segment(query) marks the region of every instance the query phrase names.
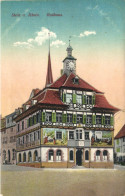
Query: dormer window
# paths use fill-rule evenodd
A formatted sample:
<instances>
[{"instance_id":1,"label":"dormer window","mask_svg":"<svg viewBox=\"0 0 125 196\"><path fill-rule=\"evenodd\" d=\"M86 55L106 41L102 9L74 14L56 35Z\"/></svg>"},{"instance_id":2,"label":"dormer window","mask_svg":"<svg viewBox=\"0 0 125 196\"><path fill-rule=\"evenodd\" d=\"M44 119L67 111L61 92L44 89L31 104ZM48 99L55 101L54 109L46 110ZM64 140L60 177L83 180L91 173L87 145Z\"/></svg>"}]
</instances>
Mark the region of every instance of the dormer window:
<instances>
[{"instance_id":1,"label":"dormer window","mask_svg":"<svg viewBox=\"0 0 125 196\"><path fill-rule=\"evenodd\" d=\"M75 84L79 84L79 80L78 76L75 76L75 78L73 78L73 83Z\"/></svg>"},{"instance_id":2,"label":"dormer window","mask_svg":"<svg viewBox=\"0 0 125 196\"><path fill-rule=\"evenodd\" d=\"M37 100L32 100L32 105L35 105L37 102Z\"/></svg>"}]
</instances>

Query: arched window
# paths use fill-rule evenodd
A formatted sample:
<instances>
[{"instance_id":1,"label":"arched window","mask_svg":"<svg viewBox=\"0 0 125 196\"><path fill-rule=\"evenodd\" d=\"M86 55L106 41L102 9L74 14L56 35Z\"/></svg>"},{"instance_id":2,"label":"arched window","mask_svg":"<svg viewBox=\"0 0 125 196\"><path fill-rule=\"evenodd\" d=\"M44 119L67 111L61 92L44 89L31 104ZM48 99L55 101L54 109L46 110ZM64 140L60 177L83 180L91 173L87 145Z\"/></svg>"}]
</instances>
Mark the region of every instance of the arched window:
<instances>
[{"instance_id":1,"label":"arched window","mask_svg":"<svg viewBox=\"0 0 125 196\"><path fill-rule=\"evenodd\" d=\"M37 150L35 150L34 155L34 161L38 161L38 154Z\"/></svg>"},{"instance_id":2,"label":"arched window","mask_svg":"<svg viewBox=\"0 0 125 196\"><path fill-rule=\"evenodd\" d=\"M24 151L23 156L23 162L26 162L26 153Z\"/></svg>"},{"instance_id":3,"label":"arched window","mask_svg":"<svg viewBox=\"0 0 125 196\"><path fill-rule=\"evenodd\" d=\"M28 161L31 162L32 162L32 153L30 151L28 154Z\"/></svg>"},{"instance_id":4,"label":"arched window","mask_svg":"<svg viewBox=\"0 0 125 196\"><path fill-rule=\"evenodd\" d=\"M85 152L85 160L89 160L89 151L87 149Z\"/></svg>"},{"instance_id":5,"label":"arched window","mask_svg":"<svg viewBox=\"0 0 125 196\"><path fill-rule=\"evenodd\" d=\"M96 153L96 160L100 160L100 154L101 154L100 150L97 150Z\"/></svg>"},{"instance_id":6,"label":"arched window","mask_svg":"<svg viewBox=\"0 0 125 196\"><path fill-rule=\"evenodd\" d=\"M7 160L6 159L6 152L7 151L3 150L3 161Z\"/></svg>"},{"instance_id":7,"label":"arched window","mask_svg":"<svg viewBox=\"0 0 125 196\"><path fill-rule=\"evenodd\" d=\"M8 150L8 161L9 163L11 158L10 155L10 150Z\"/></svg>"},{"instance_id":8,"label":"arched window","mask_svg":"<svg viewBox=\"0 0 125 196\"><path fill-rule=\"evenodd\" d=\"M52 161L53 161L54 155L54 154L53 150L49 150L49 159L47 160Z\"/></svg>"},{"instance_id":9,"label":"arched window","mask_svg":"<svg viewBox=\"0 0 125 196\"><path fill-rule=\"evenodd\" d=\"M73 161L73 150L70 150L70 161Z\"/></svg>"},{"instance_id":10,"label":"arched window","mask_svg":"<svg viewBox=\"0 0 125 196\"><path fill-rule=\"evenodd\" d=\"M61 150L57 150L56 155L56 161L61 161Z\"/></svg>"},{"instance_id":11,"label":"arched window","mask_svg":"<svg viewBox=\"0 0 125 196\"><path fill-rule=\"evenodd\" d=\"M16 156L16 150L14 148L12 151L12 160L15 160Z\"/></svg>"},{"instance_id":12,"label":"arched window","mask_svg":"<svg viewBox=\"0 0 125 196\"><path fill-rule=\"evenodd\" d=\"M19 164L21 161L21 153L19 153Z\"/></svg>"},{"instance_id":13,"label":"arched window","mask_svg":"<svg viewBox=\"0 0 125 196\"><path fill-rule=\"evenodd\" d=\"M103 153L103 160L107 160L108 151L106 150L104 150Z\"/></svg>"}]
</instances>

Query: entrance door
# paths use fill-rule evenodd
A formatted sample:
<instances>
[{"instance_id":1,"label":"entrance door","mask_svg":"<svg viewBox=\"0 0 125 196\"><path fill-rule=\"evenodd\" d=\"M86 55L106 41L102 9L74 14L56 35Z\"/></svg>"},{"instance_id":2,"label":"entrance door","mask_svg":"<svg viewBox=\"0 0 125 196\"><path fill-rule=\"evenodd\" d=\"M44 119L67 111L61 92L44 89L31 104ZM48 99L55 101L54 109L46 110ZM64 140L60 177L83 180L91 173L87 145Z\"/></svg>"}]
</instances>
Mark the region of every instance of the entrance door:
<instances>
[{"instance_id":1,"label":"entrance door","mask_svg":"<svg viewBox=\"0 0 125 196\"><path fill-rule=\"evenodd\" d=\"M81 164L82 166L82 150L80 149L78 149L76 153L76 164L80 166Z\"/></svg>"}]
</instances>

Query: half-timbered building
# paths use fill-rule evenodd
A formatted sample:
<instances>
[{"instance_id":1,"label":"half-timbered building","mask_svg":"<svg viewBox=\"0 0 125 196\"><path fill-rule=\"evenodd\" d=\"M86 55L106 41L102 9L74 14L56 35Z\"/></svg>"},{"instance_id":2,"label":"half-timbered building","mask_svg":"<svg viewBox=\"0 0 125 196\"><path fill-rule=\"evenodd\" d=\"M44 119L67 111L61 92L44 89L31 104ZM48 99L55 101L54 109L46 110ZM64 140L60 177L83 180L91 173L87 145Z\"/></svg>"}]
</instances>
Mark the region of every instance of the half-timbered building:
<instances>
[{"instance_id":1,"label":"half-timbered building","mask_svg":"<svg viewBox=\"0 0 125 196\"><path fill-rule=\"evenodd\" d=\"M117 108L111 105L106 99L103 92L95 88L76 74L76 59L72 55L73 48L69 45L67 48L67 55L63 62L63 68L61 72L62 74L57 80L53 82L52 71L51 67L50 50L48 57L48 67L47 71L46 84L44 89L34 89L31 94L27 102L23 104L22 109L18 110L16 118L17 136L17 165L37 167L50 167L71 168L77 165L81 165L85 167L90 167L95 168L99 167L104 168L112 168L114 160L113 161L114 133L114 115L118 110Z\"/></svg>"}]
</instances>

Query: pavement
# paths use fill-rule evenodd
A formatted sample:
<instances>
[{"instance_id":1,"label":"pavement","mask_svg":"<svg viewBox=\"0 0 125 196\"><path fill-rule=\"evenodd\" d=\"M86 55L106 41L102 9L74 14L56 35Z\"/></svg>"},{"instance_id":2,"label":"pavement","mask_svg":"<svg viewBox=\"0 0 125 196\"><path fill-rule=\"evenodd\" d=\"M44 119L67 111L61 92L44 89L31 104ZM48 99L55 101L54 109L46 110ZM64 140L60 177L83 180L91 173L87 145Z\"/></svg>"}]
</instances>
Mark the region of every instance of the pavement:
<instances>
[{"instance_id":1,"label":"pavement","mask_svg":"<svg viewBox=\"0 0 125 196\"><path fill-rule=\"evenodd\" d=\"M112 196L125 196L125 166L115 165L114 169L92 169L81 167L76 166L76 168L72 169L67 169L37 168L26 167L11 165L4 165L0 167L2 168L1 173L2 178L1 183L2 192L3 196L60 196L107 196L105 195Z\"/></svg>"}]
</instances>

